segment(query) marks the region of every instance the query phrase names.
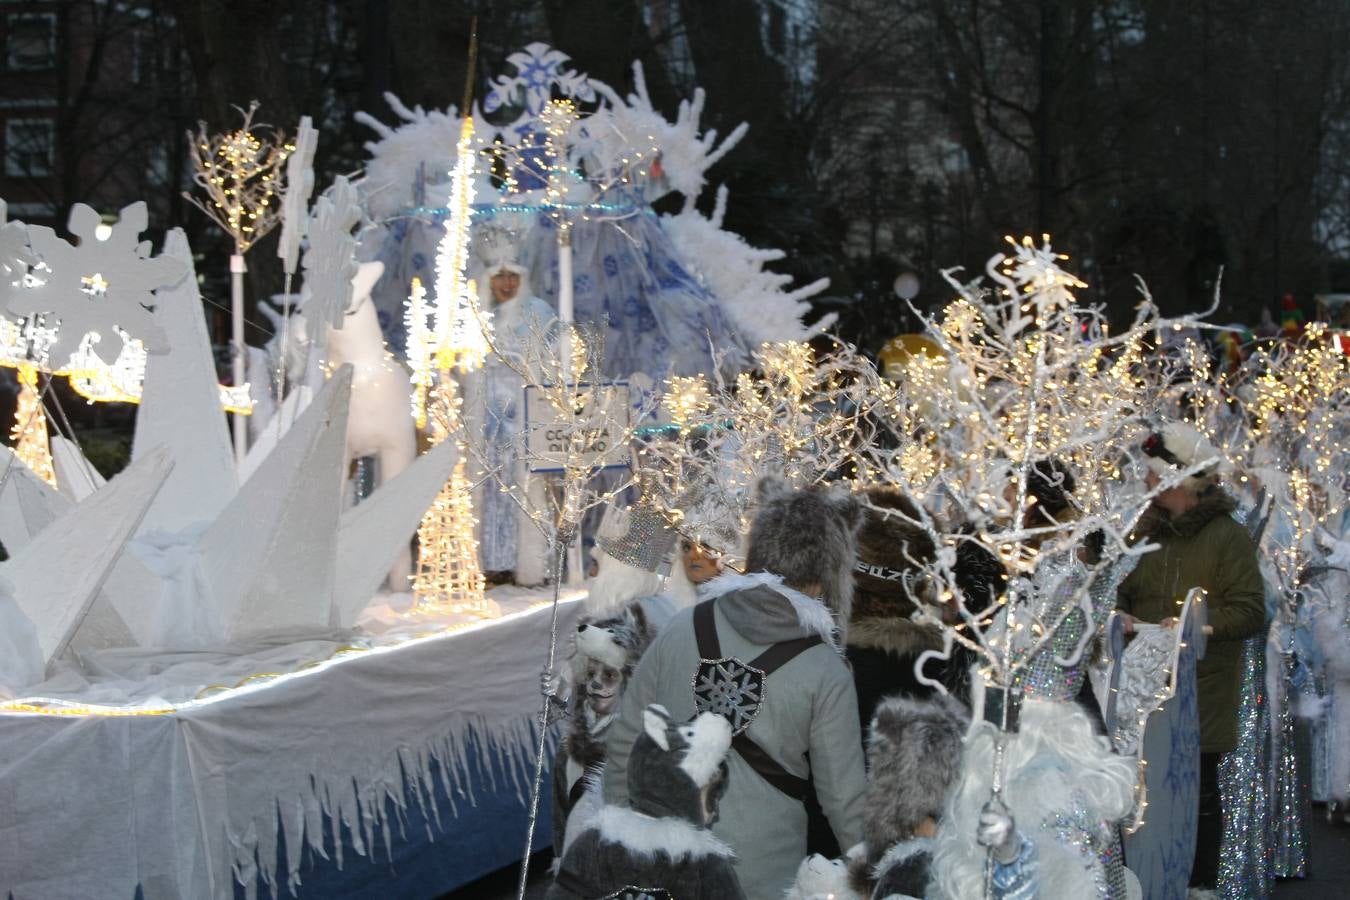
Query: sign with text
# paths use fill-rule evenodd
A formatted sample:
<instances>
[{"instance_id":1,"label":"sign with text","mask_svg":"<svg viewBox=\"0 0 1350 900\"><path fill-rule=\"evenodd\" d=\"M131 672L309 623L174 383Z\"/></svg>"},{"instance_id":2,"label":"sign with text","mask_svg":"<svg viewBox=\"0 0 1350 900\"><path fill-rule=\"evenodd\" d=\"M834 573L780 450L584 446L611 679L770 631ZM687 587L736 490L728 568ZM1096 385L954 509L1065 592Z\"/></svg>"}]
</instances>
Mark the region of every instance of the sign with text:
<instances>
[{"instance_id":1,"label":"sign with text","mask_svg":"<svg viewBox=\"0 0 1350 900\"><path fill-rule=\"evenodd\" d=\"M559 409L560 387L525 387L525 429L527 445L527 467L530 472L558 472L570 465L594 470L629 467L630 451L626 438L630 417L628 384L624 382L607 383L580 383L566 386L563 396L571 403L571 409Z\"/></svg>"}]
</instances>

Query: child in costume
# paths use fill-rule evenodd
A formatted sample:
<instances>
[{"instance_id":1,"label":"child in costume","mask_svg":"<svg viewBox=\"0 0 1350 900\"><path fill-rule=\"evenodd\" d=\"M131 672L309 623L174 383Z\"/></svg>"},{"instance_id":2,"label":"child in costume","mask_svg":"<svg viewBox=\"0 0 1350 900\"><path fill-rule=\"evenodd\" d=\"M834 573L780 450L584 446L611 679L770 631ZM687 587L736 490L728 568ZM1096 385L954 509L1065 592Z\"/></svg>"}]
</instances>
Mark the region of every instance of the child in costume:
<instances>
[{"instance_id":1,"label":"child in costume","mask_svg":"<svg viewBox=\"0 0 1350 900\"><path fill-rule=\"evenodd\" d=\"M605 759L604 743L606 731L614 718L622 692L639 660L655 634L640 604L632 603L603 618L584 618L578 625L575 651L571 661L572 694L569 702L567 730L555 758L553 772L552 830L555 853L560 857L567 846L569 818L575 817L581 826L599 806L598 786Z\"/></svg>"},{"instance_id":2,"label":"child in costume","mask_svg":"<svg viewBox=\"0 0 1350 900\"><path fill-rule=\"evenodd\" d=\"M724 717L704 712L688 723L676 723L664 707L653 704L642 712L642 731L633 743L627 772L628 806L606 805L567 850L546 900L743 900L744 896L731 864L733 851L708 829L716 819L719 800L727 786L726 756L731 744L731 728Z\"/></svg>"},{"instance_id":3,"label":"child in costume","mask_svg":"<svg viewBox=\"0 0 1350 900\"><path fill-rule=\"evenodd\" d=\"M850 885L862 896L888 897L895 894L923 896L928 884L933 840L949 793L961 771L962 737L969 723L969 713L959 701L939 694L919 700L902 696L887 697L879 704L870 726L868 741L869 784L864 809L864 847L849 862Z\"/></svg>"}]
</instances>

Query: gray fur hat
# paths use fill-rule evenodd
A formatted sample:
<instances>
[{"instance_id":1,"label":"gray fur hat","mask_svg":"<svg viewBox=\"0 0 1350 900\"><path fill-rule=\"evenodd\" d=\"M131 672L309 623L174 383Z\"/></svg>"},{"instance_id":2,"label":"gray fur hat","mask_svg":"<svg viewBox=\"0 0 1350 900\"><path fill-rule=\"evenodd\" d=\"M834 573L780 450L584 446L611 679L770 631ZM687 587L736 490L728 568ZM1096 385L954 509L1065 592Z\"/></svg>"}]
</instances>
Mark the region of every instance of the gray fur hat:
<instances>
[{"instance_id":1,"label":"gray fur hat","mask_svg":"<svg viewBox=\"0 0 1350 900\"><path fill-rule=\"evenodd\" d=\"M746 572L764 571L781 576L789 586L800 587L820 582L825 602L845 625L851 613L857 532L863 521L863 507L847 490L816 487L795 491L781 476L771 475L761 478L756 487L757 511L752 523L746 560Z\"/></svg>"},{"instance_id":2,"label":"gray fur hat","mask_svg":"<svg viewBox=\"0 0 1350 900\"><path fill-rule=\"evenodd\" d=\"M626 679L631 673L655 635L640 604L631 603L616 611L598 618L586 617L578 622L574 656L572 662L574 674L578 679L584 676L587 659L596 659L613 669L621 671Z\"/></svg>"},{"instance_id":3,"label":"gray fur hat","mask_svg":"<svg viewBox=\"0 0 1350 900\"><path fill-rule=\"evenodd\" d=\"M874 865L891 846L914 837L914 829L925 817L940 818L949 790L961 772L962 737L969 724L969 713L960 702L948 696L935 696L926 700L899 696L886 697L878 706L869 730L867 748L869 783L864 803L863 831L869 865Z\"/></svg>"}]
</instances>

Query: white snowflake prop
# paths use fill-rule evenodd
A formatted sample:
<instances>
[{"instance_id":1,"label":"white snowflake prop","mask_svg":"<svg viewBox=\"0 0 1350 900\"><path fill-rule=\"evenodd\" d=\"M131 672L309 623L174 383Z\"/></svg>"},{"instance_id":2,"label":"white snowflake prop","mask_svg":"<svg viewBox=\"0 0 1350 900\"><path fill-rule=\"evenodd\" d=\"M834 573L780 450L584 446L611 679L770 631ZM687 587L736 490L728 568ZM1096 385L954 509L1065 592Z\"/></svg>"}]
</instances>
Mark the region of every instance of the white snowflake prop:
<instances>
[{"instance_id":1,"label":"white snowflake prop","mask_svg":"<svg viewBox=\"0 0 1350 900\"><path fill-rule=\"evenodd\" d=\"M309 246L303 257L305 284L309 297L303 307L310 335L322 335L324 324L341 329L345 312L352 298L352 281L359 267L355 259L356 240L351 231L362 219L362 210L356 189L345 177L339 176L314 204L308 224Z\"/></svg>"},{"instance_id":2,"label":"white snowflake prop","mask_svg":"<svg viewBox=\"0 0 1350 900\"><path fill-rule=\"evenodd\" d=\"M124 208L105 239L98 238L99 214L89 206L77 203L72 210L67 228L79 239L78 245L66 242L45 226L28 226L29 243L34 261L19 289L11 289L7 301L7 311L19 317L40 318L49 327L59 322L60 330L48 353L51 364L59 366L78 348L87 335L94 334L93 351L104 363L112 364L121 352L124 332L138 339L150 354L167 350L163 333L149 312L155 302L153 291L181 279L184 266L169 257L150 257L151 243L137 240L148 224L147 204L139 202Z\"/></svg>"},{"instance_id":3,"label":"white snowflake prop","mask_svg":"<svg viewBox=\"0 0 1350 900\"><path fill-rule=\"evenodd\" d=\"M286 187L281 207L282 233L278 248L278 257L282 259L284 271L289 275L294 274L299 260L300 246L307 230L308 203L313 189L315 178L312 166L317 146L318 132L312 126L312 119L305 115L300 122L294 144L295 150L287 160L287 170Z\"/></svg>"}]
</instances>

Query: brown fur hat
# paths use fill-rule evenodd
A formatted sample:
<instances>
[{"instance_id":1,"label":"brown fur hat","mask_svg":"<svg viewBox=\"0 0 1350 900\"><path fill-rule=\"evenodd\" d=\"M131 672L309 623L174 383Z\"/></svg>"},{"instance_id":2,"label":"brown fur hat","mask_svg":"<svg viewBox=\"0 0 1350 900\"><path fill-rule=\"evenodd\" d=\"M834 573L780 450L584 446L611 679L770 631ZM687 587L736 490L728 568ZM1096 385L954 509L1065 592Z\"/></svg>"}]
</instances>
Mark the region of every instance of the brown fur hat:
<instances>
[{"instance_id":1,"label":"brown fur hat","mask_svg":"<svg viewBox=\"0 0 1350 900\"><path fill-rule=\"evenodd\" d=\"M858 536L858 551L853 574L855 595L853 613L854 619L873 618L907 618L916 609L909 592L915 588L916 566L931 561L936 551L929 535L911 521L919 519L919 513L912 500L899 488L877 485L866 491L866 518Z\"/></svg>"}]
</instances>

